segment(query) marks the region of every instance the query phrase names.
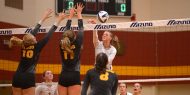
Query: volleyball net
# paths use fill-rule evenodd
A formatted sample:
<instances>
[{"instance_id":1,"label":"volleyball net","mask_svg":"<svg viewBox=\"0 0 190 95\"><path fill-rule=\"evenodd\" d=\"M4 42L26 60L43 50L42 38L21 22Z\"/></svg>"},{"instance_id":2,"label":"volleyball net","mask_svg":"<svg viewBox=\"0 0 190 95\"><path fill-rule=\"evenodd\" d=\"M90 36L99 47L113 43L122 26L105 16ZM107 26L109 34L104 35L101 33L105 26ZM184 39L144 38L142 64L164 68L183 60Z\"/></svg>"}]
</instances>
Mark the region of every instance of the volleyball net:
<instances>
[{"instance_id":1,"label":"volleyball net","mask_svg":"<svg viewBox=\"0 0 190 95\"><path fill-rule=\"evenodd\" d=\"M144 21L128 22L116 23L94 24L88 24L84 25L84 39L83 48L81 52L81 81L84 78L86 71L93 67L95 57L93 44L92 39L92 30L98 30L99 35L100 39L103 32L105 30L113 31L113 34L118 36L120 45L121 46L113 62L113 70L118 76L120 82L126 82L130 83L137 82L161 82L178 81L182 82L186 81L190 81L190 46L189 42L190 38L190 17L185 19L158 20L154 21ZM18 65L20 58L20 47L9 48L8 45L10 37L14 35L22 38L23 35L32 31L32 28L15 28L13 29L0 29L0 39L1 43L0 48L0 80L1 86L11 86L10 84L14 73ZM51 70L54 74L54 81L58 81L58 76L61 70L61 62L59 50L59 42L63 31L65 27L60 25L52 37L42 51L36 68L36 82L38 83L43 81L42 74L45 70ZM51 27L43 27L39 30L39 34L36 36L38 41L46 34ZM74 25L70 28L77 31L78 27Z\"/></svg>"}]
</instances>

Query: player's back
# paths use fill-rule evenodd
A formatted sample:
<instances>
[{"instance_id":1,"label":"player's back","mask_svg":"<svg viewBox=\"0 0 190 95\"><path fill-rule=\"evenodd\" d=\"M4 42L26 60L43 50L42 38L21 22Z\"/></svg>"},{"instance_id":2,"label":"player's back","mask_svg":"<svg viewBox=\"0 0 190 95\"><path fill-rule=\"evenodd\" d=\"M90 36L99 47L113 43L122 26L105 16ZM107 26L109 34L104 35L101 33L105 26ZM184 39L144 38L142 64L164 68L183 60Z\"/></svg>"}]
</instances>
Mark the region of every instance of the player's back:
<instances>
[{"instance_id":1,"label":"player's back","mask_svg":"<svg viewBox=\"0 0 190 95\"><path fill-rule=\"evenodd\" d=\"M90 95L112 95L113 89L115 86L115 84L118 84L115 82L119 82L117 80L117 78L116 74L111 71L106 71L106 73L105 74L101 74L96 71L95 69L90 69L92 70L89 70L88 74L90 78L90 86L91 90L90 91Z\"/></svg>"}]
</instances>

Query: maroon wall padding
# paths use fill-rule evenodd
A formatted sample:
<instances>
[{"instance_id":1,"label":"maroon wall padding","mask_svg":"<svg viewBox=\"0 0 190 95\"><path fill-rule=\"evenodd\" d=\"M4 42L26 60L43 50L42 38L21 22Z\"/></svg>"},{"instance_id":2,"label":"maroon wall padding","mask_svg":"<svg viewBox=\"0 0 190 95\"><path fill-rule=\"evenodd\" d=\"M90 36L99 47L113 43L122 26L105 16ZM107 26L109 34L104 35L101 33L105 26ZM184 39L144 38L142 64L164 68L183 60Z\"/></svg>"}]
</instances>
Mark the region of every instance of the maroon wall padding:
<instances>
[{"instance_id":1,"label":"maroon wall padding","mask_svg":"<svg viewBox=\"0 0 190 95\"><path fill-rule=\"evenodd\" d=\"M119 38L121 45L124 49L121 55L116 56L114 60L113 65L118 66L189 66L190 62L190 43L189 45L190 37L190 31L186 31L184 32L165 32L161 33L145 32L114 32ZM52 37L49 41L48 43L42 51L40 56L39 63L52 64L60 64L61 62L59 50L59 43L61 36L62 33L54 33ZM85 31L84 43L81 56L81 64L84 65L90 65L94 64L94 49L92 41L92 32L90 31ZM6 39L10 38L10 36L2 36L1 34L0 39L0 60L8 60L19 61L20 55L20 49L19 47L15 47L11 49L10 49L5 45L3 44L3 40ZM151 77L141 76L130 76L124 75L126 76L119 76L120 79L134 79L145 78L149 78ZM37 37L38 40L42 39L45 34L38 34ZM3 79L9 80L11 78L1 76L0 78ZM1 70L0 72L1 74L5 71ZM18 36L22 38L22 34ZM190 76L183 76L186 77L190 77ZM170 77L174 77L176 76L172 76ZM154 78L158 78L160 77L156 77Z\"/></svg>"}]
</instances>

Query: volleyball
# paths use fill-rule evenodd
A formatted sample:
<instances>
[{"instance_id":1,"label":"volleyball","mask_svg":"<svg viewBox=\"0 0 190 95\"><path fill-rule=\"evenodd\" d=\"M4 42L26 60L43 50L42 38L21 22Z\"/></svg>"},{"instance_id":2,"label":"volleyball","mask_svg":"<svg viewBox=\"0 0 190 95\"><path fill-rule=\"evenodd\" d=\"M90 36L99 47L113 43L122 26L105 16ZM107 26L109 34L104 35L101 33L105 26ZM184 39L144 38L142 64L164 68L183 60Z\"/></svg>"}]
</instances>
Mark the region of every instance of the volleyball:
<instances>
[{"instance_id":1,"label":"volleyball","mask_svg":"<svg viewBox=\"0 0 190 95\"><path fill-rule=\"evenodd\" d=\"M97 15L98 20L102 23L105 23L109 18L109 14L105 11L99 11Z\"/></svg>"}]
</instances>

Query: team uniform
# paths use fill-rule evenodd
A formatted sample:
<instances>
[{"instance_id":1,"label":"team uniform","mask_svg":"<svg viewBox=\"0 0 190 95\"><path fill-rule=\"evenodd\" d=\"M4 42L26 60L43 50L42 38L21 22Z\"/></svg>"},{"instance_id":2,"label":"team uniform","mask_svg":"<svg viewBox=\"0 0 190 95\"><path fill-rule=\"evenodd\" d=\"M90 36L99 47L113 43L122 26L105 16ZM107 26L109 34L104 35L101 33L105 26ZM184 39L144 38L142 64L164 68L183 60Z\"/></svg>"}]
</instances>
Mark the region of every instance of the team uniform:
<instances>
[{"instance_id":1,"label":"team uniform","mask_svg":"<svg viewBox=\"0 0 190 95\"><path fill-rule=\"evenodd\" d=\"M111 71L106 71L106 73L105 74L101 74L96 71L95 68L88 70L87 74L86 74L82 88L82 90L81 95L87 95L87 91L90 84L90 91L88 95L116 95L118 83L118 79L116 74Z\"/></svg>"},{"instance_id":2,"label":"team uniform","mask_svg":"<svg viewBox=\"0 0 190 95\"><path fill-rule=\"evenodd\" d=\"M21 53L21 60L14 76L13 77L12 86L15 87L25 89L32 87L36 86L35 85L35 69L37 62L39 58L40 53L42 49L46 44L54 31L57 29L57 26L53 25L49 31L44 38L35 44L33 45L26 46L22 46ZM37 24L35 28L33 30L31 34L35 36L40 28L42 26L39 24Z\"/></svg>"},{"instance_id":3,"label":"team uniform","mask_svg":"<svg viewBox=\"0 0 190 95\"><path fill-rule=\"evenodd\" d=\"M58 95L57 86L57 84L53 83L47 83L43 82L43 83L37 86L35 91L35 95Z\"/></svg>"},{"instance_id":4,"label":"team uniform","mask_svg":"<svg viewBox=\"0 0 190 95\"><path fill-rule=\"evenodd\" d=\"M80 19L78 21L79 32L77 34L76 38L72 43L71 41L71 45L70 49L72 50L72 53L68 53L65 49L61 47L61 43L60 46L60 50L62 62L62 69L61 73L59 77L59 84L65 87L66 87L74 85L78 85L82 84L80 82L80 55L81 47L83 40L83 21L84 20ZM66 25L66 29L65 31L70 29L71 25L71 20L68 20Z\"/></svg>"},{"instance_id":5,"label":"team uniform","mask_svg":"<svg viewBox=\"0 0 190 95\"><path fill-rule=\"evenodd\" d=\"M127 91L126 95L134 95L132 93L128 92ZM119 94L117 95L122 95L120 94Z\"/></svg>"},{"instance_id":6,"label":"team uniform","mask_svg":"<svg viewBox=\"0 0 190 95\"><path fill-rule=\"evenodd\" d=\"M102 41L98 41L98 43L96 47L95 48L95 56L98 56L96 55L102 52L105 53L108 57L108 62L107 66L106 66L108 70L112 70L112 62L115 57L115 56L117 52L116 48L114 46L110 45L110 48L105 48L107 49L104 48L103 43Z\"/></svg>"}]
</instances>

